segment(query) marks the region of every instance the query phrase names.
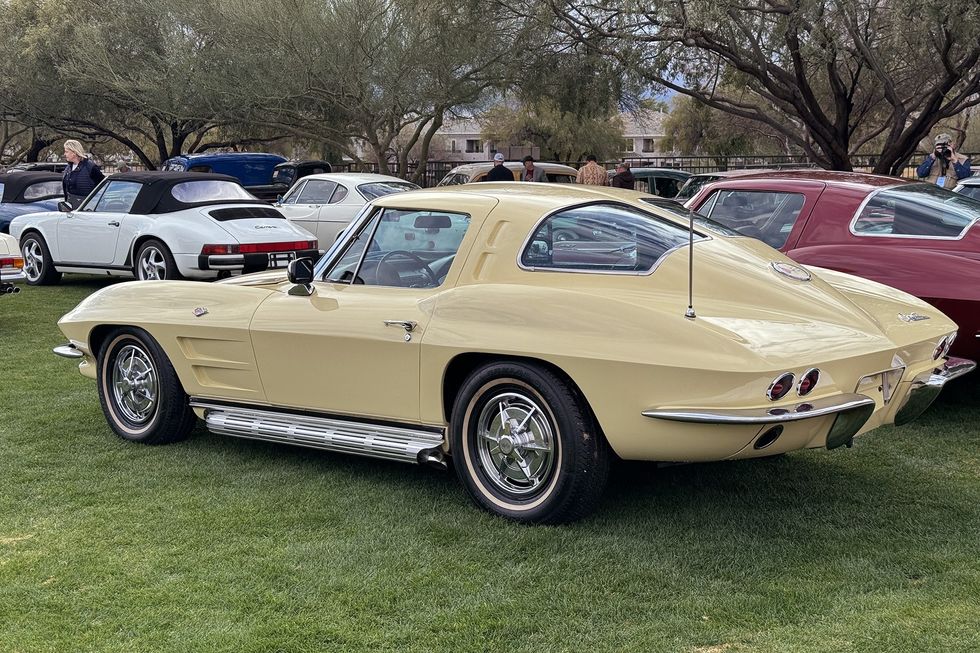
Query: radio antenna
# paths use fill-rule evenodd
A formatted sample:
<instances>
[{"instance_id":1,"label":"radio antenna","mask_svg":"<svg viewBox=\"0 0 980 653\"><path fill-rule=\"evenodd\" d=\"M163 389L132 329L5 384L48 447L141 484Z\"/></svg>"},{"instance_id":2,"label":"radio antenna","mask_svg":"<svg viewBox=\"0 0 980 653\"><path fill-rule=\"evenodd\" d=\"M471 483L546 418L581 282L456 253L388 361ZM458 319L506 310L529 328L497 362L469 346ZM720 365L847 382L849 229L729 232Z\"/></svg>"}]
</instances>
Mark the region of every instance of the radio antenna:
<instances>
[{"instance_id":1,"label":"radio antenna","mask_svg":"<svg viewBox=\"0 0 980 653\"><path fill-rule=\"evenodd\" d=\"M695 212L692 210L688 212L690 217L689 224L689 294L688 292L689 304L684 317L691 319L696 319L696 313L693 304L693 284L694 232L694 220Z\"/></svg>"}]
</instances>

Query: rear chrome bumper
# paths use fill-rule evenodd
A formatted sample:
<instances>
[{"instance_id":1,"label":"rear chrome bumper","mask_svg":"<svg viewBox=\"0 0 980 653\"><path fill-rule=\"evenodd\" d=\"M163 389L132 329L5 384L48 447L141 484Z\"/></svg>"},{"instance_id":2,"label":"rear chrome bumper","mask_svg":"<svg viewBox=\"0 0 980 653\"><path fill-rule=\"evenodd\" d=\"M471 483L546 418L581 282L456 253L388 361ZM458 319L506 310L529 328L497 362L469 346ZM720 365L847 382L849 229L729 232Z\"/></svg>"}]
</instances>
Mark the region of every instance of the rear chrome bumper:
<instances>
[{"instance_id":1,"label":"rear chrome bumper","mask_svg":"<svg viewBox=\"0 0 980 653\"><path fill-rule=\"evenodd\" d=\"M717 409L697 410L655 409L643 411L644 416L652 418L693 423L724 425L752 425L756 426L781 425L796 421L832 416L836 416L826 437L826 448L831 449L850 443L874 412L876 405L875 400L863 394L847 393L799 403L791 408L784 407L741 409Z\"/></svg>"},{"instance_id":2,"label":"rear chrome bumper","mask_svg":"<svg viewBox=\"0 0 980 653\"><path fill-rule=\"evenodd\" d=\"M853 393L827 397L808 402L802 402L791 408L786 407L741 409L708 409L704 410L684 409L654 409L643 411L643 416L674 421L730 425L754 425L777 424L819 417L862 409L869 409L868 414L873 411L875 404L873 399L862 394Z\"/></svg>"},{"instance_id":3,"label":"rear chrome bumper","mask_svg":"<svg viewBox=\"0 0 980 653\"><path fill-rule=\"evenodd\" d=\"M909 423L919 417L936 399L947 382L971 372L976 366L976 362L970 360L950 357L940 366L931 371L920 374L911 381L911 386L901 406L896 413L894 421L896 426L901 426Z\"/></svg>"}]
</instances>

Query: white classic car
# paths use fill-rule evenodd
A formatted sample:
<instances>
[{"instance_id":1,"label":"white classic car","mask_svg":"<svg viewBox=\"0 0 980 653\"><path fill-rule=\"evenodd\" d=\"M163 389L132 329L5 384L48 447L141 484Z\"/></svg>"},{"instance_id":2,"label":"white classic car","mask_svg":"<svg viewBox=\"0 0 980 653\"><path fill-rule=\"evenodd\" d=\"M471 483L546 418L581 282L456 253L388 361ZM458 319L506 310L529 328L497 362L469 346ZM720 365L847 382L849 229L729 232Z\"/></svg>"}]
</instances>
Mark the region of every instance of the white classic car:
<instances>
[{"instance_id":1,"label":"white classic car","mask_svg":"<svg viewBox=\"0 0 980 653\"><path fill-rule=\"evenodd\" d=\"M332 243L341 232L368 202L388 194L420 189L417 185L392 176L366 173L325 173L312 175L300 179L275 206L291 221L295 222L315 235L321 243Z\"/></svg>"},{"instance_id":2,"label":"white classic car","mask_svg":"<svg viewBox=\"0 0 980 653\"><path fill-rule=\"evenodd\" d=\"M373 201L317 264L300 258L285 271L238 277L210 285L182 282L111 285L90 296L58 322L69 342L55 352L80 361L80 372L95 380L108 424L122 438L152 445L186 438L199 417L215 433L446 467L448 456L473 500L489 511L523 522L564 522L583 516L598 504L612 458L682 462L762 457L807 448L835 449L884 424L904 424L921 415L948 380L970 371L975 363L947 356L957 326L934 307L895 289L837 272L805 269L767 245L690 214L677 204L634 191L565 184L485 183L392 195ZM694 305L689 290L694 256Z\"/></svg>"},{"instance_id":3,"label":"white classic car","mask_svg":"<svg viewBox=\"0 0 980 653\"><path fill-rule=\"evenodd\" d=\"M24 280L23 267L23 259L18 249L16 239L8 235L0 233L0 295L17 293L21 290L11 282Z\"/></svg>"},{"instance_id":4,"label":"white classic car","mask_svg":"<svg viewBox=\"0 0 980 653\"><path fill-rule=\"evenodd\" d=\"M60 204L61 212L48 212L17 216L11 223L10 234L19 240L28 285L57 284L63 272L133 276L141 280L180 279L211 279L237 272L253 272L285 266L294 258L319 256L316 237L285 219L279 211L252 197L233 177L202 173L136 172L113 175L103 181L75 211L65 203Z\"/></svg>"}]
</instances>

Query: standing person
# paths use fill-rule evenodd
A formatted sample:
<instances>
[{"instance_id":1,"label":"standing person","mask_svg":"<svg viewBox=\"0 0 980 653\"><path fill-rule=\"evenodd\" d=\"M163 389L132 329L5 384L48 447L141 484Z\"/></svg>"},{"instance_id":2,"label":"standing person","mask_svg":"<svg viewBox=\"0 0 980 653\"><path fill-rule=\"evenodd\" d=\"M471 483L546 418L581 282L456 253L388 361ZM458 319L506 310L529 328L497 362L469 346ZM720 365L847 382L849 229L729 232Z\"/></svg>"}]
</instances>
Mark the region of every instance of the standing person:
<instances>
[{"instance_id":1,"label":"standing person","mask_svg":"<svg viewBox=\"0 0 980 653\"><path fill-rule=\"evenodd\" d=\"M533 157L529 155L523 158L524 169L522 170L520 180L528 182L548 182L548 178L544 169L535 167Z\"/></svg>"},{"instance_id":2,"label":"standing person","mask_svg":"<svg viewBox=\"0 0 980 653\"><path fill-rule=\"evenodd\" d=\"M499 152L494 155L494 166L481 181L486 181L490 182L495 181L514 181L513 173L504 165L505 158L503 154Z\"/></svg>"},{"instance_id":3,"label":"standing person","mask_svg":"<svg viewBox=\"0 0 980 653\"><path fill-rule=\"evenodd\" d=\"M956 153L949 134L943 133L936 137L934 150L917 169L917 176L941 187L951 189L956 186L959 180L971 176L972 172L969 158L961 154Z\"/></svg>"},{"instance_id":4,"label":"standing person","mask_svg":"<svg viewBox=\"0 0 980 653\"><path fill-rule=\"evenodd\" d=\"M64 155L69 164L64 173L63 180L63 187L65 198L73 208L77 208L81 203L104 178L102 171L86 154L82 145L78 140L70 139L64 142Z\"/></svg>"},{"instance_id":5,"label":"standing person","mask_svg":"<svg viewBox=\"0 0 980 653\"><path fill-rule=\"evenodd\" d=\"M579 169L576 179L576 183L590 185L605 186L609 186L608 174L606 170L597 163L597 157L591 154L586 157L586 164Z\"/></svg>"},{"instance_id":6,"label":"standing person","mask_svg":"<svg viewBox=\"0 0 980 653\"><path fill-rule=\"evenodd\" d=\"M613 187L633 190L635 187L635 178L630 169L629 162L623 161L616 165L616 173L612 179L611 184Z\"/></svg>"}]
</instances>

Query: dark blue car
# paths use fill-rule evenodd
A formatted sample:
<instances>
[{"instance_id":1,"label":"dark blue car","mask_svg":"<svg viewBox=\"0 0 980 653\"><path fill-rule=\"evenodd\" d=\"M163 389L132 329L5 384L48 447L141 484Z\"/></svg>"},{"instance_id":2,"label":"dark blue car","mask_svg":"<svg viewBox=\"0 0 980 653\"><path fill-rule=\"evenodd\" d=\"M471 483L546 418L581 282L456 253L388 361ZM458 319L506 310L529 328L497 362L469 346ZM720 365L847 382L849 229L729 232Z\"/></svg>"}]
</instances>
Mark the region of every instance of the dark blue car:
<instances>
[{"instance_id":1,"label":"dark blue car","mask_svg":"<svg viewBox=\"0 0 980 653\"><path fill-rule=\"evenodd\" d=\"M31 213L58 210L57 203L64 198L62 182L62 175L50 172L12 172L0 175L0 233L8 233L11 220L16 216Z\"/></svg>"},{"instance_id":2,"label":"dark blue car","mask_svg":"<svg viewBox=\"0 0 980 653\"><path fill-rule=\"evenodd\" d=\"M171 158L164 162L163 169L169 171L218 173L235 177L245 187L270 184L275 166L288 160L283 156L267 153L249 153L226 152L222 153L207 153L183 155Z\"/></svg>"}]
</instances>

